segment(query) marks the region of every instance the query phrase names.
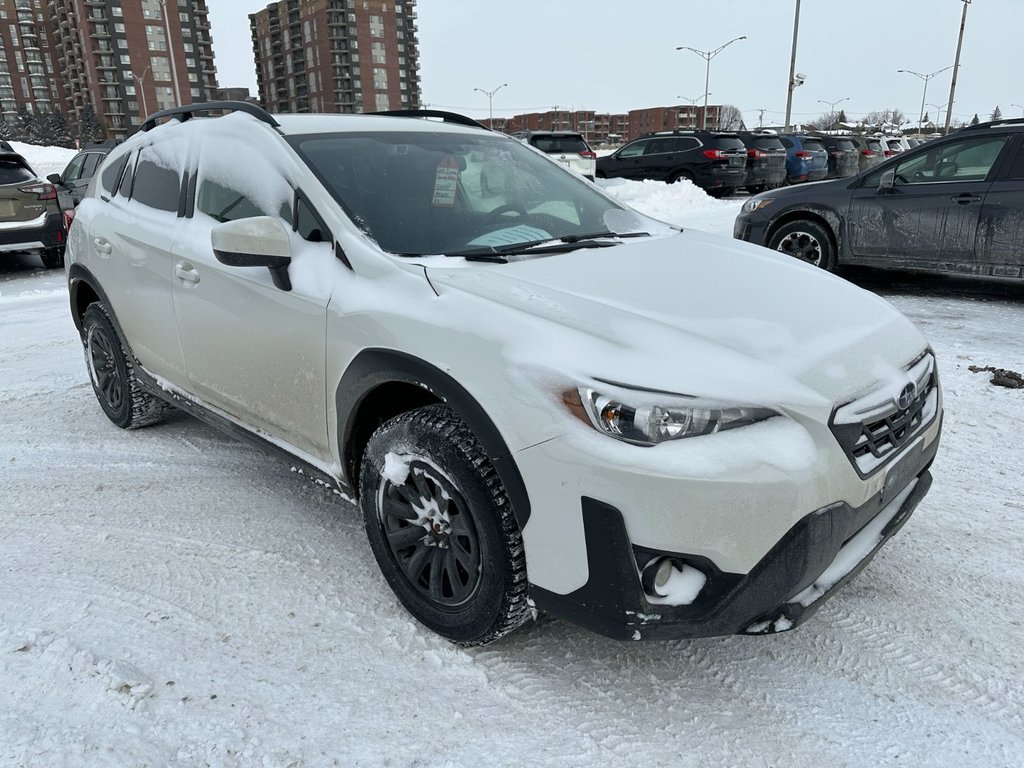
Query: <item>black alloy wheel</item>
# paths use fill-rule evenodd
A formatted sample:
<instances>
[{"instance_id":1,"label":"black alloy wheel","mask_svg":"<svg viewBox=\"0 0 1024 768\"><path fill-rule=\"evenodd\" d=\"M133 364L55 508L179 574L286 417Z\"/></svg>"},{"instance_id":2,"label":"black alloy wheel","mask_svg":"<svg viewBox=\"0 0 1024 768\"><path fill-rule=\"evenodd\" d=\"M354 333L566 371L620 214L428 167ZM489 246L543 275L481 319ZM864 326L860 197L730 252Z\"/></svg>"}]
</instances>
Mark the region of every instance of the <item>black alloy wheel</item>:
<instances>
[{"instance_id":1,"label":"black alloy wheel","mask_svg":"<svg viewBox=\"0 0 1024 768\"><path fill-rule=\"evenodd\" d=\"M828 271L833 271L836 265L835 254L830 235L822 225L810 220L797 220L788 223L779 228L769 240L768 247Z\"/></svg>"},{"instance_id":2,"label":"black alloy wheel","mask_svg":"<svg viewBox=\"0 0 1024 768\"><path fill-rule=\"evenodd\" d=\"M510 633L531 618L527 598L528 585L522 536L500 478L475 435L449 406L434 405L403 413L384 423L372 436L364 453L359 476L360 502L366 534L383 576L406 609L425 626L454 642L465 645L483 645Z\"/></svg>"}]
</instances>

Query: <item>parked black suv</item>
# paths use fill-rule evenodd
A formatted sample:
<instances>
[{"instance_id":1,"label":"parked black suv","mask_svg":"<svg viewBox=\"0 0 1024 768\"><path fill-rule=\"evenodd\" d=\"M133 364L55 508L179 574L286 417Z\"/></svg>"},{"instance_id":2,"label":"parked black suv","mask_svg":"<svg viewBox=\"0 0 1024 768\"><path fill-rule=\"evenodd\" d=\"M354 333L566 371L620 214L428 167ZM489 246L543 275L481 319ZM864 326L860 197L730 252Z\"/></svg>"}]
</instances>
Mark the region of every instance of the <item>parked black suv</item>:
<instances>
[{"instance_id":1,"label":"parked black suv","mask_svg":"<svg viewBox=\"0 0 1024 768\"><path fill-rule=\"evenodd\" d=\"M649 134L628 143L612 154L597 159L597 177L602 178L652 179L673 183L681 179L688 179L715 197L724 196L745 185L747 148L736 133L717 133L700 130L687 130Z\"/></svg>"},{"instance_id":2,"label":"parked black suv","mask_svg":"<svg viewBox=\"0 0 1024 768\"><path fill-rule=\"evenodd\" d=\"M859 149L850 136L834 135L817 135L828 154L826 179L844 178L856 174L859 169Z\"/></svg>"},{"instance_id":3,"label":"parked black suv","mask_svg":"<svg viewBox=\"0 0 1024 768\"><path fill-rule=\"evenodd\" d=\"M1018 278L1024 277L1024 123L1024 118L985 123L969 127L901 153L856 176L766 192L746 200L734 225L734 237L773 248L828 270L844 264Z\"/></svg>"},{"instance_id":4,"label":"parked black suv","mask_svg":"<svg viewBox=\"0 0 1024 768\"><path fill-rule=\"evenodd\" d=\"M755 132L739 132L739 136L746 147L746 174L743 187L752 193L756 193L783 185L786 178L786 149L775 133Z\"/></svg>"}]
</instances>

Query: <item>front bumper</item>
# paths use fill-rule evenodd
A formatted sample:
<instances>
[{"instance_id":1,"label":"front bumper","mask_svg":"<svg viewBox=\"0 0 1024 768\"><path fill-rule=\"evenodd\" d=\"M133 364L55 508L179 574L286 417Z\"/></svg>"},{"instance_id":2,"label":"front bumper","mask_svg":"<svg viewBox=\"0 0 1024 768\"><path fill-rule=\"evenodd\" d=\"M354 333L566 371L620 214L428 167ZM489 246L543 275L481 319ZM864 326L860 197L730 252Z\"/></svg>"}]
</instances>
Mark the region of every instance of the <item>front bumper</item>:
<instances>
[{"instance_id":1,"label":"front bumper","mask_svg":"<svg viewBox=\"0 0 1024 768\"><path fill-rule=\"evenodd\" d=\"M881 546L903 526L931 486L930 467L939 444L937 437L923 450L913 454L914 467L901 467L901 473L912 478L897 494L886 488L857 508L841 501L816 510L799 520L747 574L721 571L710 558L686 553L658 551L631 543L622 513L615 507L587 497L582 498L583 523L590 574L585 585L566 595L535 587L530 592L535 606L613 639L628 640L708 637L735 634L765 634L791 630L811 616L826 600L864 568ZM665 556L700 570L708 580L691 604L674 606L650 603L640 582L639 569L651 559Z\"/></svg>"},{"instance_id":2,"label":"front bumper","mask_svg":"<svg viewBox=\"0 0 1024 768\"><path fill-rule=\"evenodd\" d=\"M761 245L767 245L767 236L770 220L757 218L745 213L740 213L735 220L733 231L733 238Z\"/></svg>"}]
</instances>

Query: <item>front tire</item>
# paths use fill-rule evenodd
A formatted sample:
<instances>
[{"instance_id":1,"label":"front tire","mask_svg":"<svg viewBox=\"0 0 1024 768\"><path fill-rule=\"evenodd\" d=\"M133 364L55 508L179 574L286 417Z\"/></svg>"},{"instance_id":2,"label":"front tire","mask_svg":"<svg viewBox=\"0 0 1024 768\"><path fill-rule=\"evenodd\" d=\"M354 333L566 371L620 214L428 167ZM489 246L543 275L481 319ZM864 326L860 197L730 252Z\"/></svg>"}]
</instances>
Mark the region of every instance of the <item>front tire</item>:
<instances>
[{"instance_id":1,"label":"front tire","mask_svg":"<svg viewBox=\"0 0 1024 768\"><path fill-rule=\"evenodd\" d=\"M775 232L769 240L768 247L796 258L827 271L833 271L836 266L836 257L830 234L822 224L809 220L797 220L786 223Z\"/></svg>"},{"instance_id":2,"label":"front tire","mask_svg":"<svg viewBox=\"0 0 1024 768\"><path fill-rule=\"evenodd\" d=\"M525 555L521 535L504 488L483 448L463 421L447 406L435 405L402 414L380 426L368 443L360 470L360 501L366 533L378 565L392 590L410 613L429 629L461 645L484 645L518 629L529 617Z\"/></svg>"},{"instance_id":3,"label":"front tire","mask_svg":"<svg viewBox=\"0 0 1024 768\"><path fill-rule=\"evenodd\" d=\"M164 401L150 394L142 389L135 375L134 367L106 310L101 303L96 302L88 306L84 314L82 336L87 366L94 392L101 407L112 423L124 429L133 429L151 425L162 420L170 406Z\"/></svg>"}]
</instances>

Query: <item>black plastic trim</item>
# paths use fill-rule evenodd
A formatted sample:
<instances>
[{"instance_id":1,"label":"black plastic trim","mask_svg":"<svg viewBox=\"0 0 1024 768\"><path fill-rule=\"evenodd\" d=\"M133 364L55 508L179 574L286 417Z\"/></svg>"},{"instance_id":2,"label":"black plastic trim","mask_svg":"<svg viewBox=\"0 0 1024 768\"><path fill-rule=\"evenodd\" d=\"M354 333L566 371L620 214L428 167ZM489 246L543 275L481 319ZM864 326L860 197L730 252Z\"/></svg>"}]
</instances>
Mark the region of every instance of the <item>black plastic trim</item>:
<instances>
[{"instance_id":1,"label":"black plastic trim","mask_svg":"<svg viewBox=\"0 0 1024 768\"><path fill-rule=\"evenodd\" d=\"M406 353L391 349L369 348L360 352L351 363L341 378L335 395L338 418L339 449L345 476L350 485L357 485L359 451L363 448L352 440L358 425L358 412L368 396L381 386L398 382L421 387L434 397L450 405L466 423L481 443L501 479L520 527L525 526L530 516L530 502L525 484L510 451L500 433L483 408L463 386L446 373L427 362Z\"/></svg>"}]
</instances>

